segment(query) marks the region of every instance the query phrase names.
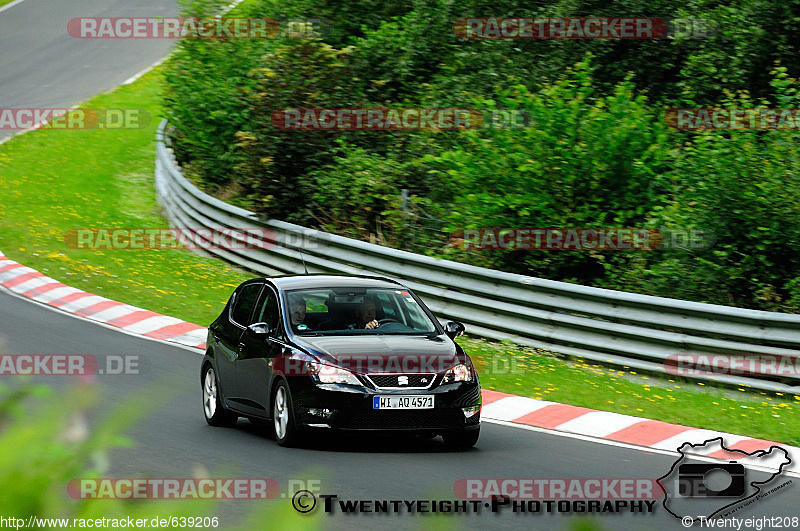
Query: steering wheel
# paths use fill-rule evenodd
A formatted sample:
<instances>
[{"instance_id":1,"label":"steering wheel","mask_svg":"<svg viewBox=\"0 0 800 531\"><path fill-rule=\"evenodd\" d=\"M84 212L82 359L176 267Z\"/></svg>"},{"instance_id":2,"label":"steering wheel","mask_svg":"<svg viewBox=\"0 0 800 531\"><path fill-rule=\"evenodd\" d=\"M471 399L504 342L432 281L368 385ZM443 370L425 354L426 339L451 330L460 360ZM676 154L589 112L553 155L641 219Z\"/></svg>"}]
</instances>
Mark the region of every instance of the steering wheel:
<instances>
[{"instance_id":1,"label":"steering wheel","mask_svg":"<svg viewBox=\"0 0 800 531\"><path fill-rule=\"evenodd\" d=\"M385 318L378 320L378 326L383 326L384 324L388 324L393 322L396 323L400 324L401 323L397 320L393 318Z\"/></svg>"}]
</instances>

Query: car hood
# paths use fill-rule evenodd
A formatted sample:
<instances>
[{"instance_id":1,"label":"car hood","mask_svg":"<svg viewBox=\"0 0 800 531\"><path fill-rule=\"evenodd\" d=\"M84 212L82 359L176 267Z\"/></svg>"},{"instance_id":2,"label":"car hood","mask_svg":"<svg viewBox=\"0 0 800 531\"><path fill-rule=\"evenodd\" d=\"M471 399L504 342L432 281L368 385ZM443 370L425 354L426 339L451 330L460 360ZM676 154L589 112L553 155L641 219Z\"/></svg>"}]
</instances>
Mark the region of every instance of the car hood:
<instances>
[{"instance_id":1,"label":"car hood","mask_svg":"<svg viewBox=\"0 0 800 531\"><path fill-rule=\"evenodd\" d=\"M458 353L455 344L445 336L362 335L364 336L328 336L296 337L295 341L302 346L306 346L317 354L321 361L342 367L358 373L438 372L444 371L455 365Z\"/></svg>"}]
</instances>

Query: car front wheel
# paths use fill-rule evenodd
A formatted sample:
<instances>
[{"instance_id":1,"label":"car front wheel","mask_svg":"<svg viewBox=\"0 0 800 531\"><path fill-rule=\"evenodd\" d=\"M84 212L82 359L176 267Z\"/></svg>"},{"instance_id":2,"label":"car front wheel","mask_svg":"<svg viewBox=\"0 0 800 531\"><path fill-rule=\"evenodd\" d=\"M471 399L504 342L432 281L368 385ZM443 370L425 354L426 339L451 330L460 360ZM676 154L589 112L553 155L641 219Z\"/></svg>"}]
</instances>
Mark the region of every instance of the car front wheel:
<instances>
[{"instance_id":1,"label":"car front wheel","mask_svg":"<svg viewBox=\"0 0 800 531\"><path fill-rule=\"evenodd\" d=\"M223 407L219 384L216 374L213 368L209 365L205 369L202 382L203 400L203 407L206 420L209 425L217 427L229 427L235 425L239 417Z\"/></svg>"},{"instance_id":2,"label":"car front wheel","mask_svg":"<svg viewBox=\"0 0 800 531\"><path fill-rule=\"evenodd\" d=\"M280 446L287 447L293 446L297 443L298 435L295 421L291 395L288 386L285 381L280 381L276 387L272 403L273 405L273 419L276 441Z\"/></svg>"}]
</instances>

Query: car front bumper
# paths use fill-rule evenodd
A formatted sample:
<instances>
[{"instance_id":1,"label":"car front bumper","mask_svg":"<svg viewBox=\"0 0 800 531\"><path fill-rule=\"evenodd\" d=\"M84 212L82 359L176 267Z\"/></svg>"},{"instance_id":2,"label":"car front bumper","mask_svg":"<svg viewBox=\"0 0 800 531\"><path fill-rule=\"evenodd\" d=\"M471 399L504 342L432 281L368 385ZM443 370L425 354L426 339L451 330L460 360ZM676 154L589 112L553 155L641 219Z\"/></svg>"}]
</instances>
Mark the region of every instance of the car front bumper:
<instances>
[{"instance_id":1,"label":"car front bumper","mask_svg":"<svg viewBox=\"0 0 800 531\"><path fill-rule=\"evenodd\" d=\"M392 390L334 384L314 384L309 377L290 382L296 421L299 427L348 431L352 430L367 431L413 431L444 434L450 432L461 432L478 428L480 424L480 413L481 397L479 382L462 382L440 385L430 389L410 389ZM404 395L434 395L434 409L373 409L373 397L378 396ZM467 416L464 409L479 407L476 413Z\"/></svg>"}]
</instances>

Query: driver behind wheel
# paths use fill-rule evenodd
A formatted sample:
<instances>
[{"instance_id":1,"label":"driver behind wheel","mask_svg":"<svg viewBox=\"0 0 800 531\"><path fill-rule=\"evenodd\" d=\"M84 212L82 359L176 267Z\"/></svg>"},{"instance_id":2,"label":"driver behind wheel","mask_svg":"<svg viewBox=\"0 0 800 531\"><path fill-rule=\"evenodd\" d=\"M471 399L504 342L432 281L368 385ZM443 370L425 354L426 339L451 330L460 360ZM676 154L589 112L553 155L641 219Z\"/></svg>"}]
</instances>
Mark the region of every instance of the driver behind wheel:
<instances>
[{"instance_id":1,"label":"driver behind wheel","mask_svg":"<svg viewBox=\"0 0 800 531\"><path fill-rule=\"evenodd\" d=\"M376 329L379 325L377 319L375 302L366 297L359 307L355 311L355 315L356 321L355 328L366 329Z\"/></svg>"}]
</instances>

